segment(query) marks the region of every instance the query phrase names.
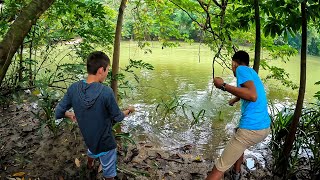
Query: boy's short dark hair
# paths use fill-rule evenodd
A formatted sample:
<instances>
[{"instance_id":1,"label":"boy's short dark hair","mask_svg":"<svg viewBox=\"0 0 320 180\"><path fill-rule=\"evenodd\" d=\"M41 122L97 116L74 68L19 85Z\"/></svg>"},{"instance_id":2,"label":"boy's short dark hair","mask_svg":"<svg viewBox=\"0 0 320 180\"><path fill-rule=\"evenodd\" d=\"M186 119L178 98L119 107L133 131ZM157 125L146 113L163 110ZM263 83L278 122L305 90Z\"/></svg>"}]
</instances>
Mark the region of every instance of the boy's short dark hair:
<instances>
[{"instance_id":1,"label":"boy's short dark hair","mask_svg":"<svg viewBox=\"0 0 320 180\"><path fill-rule=\"evenodd\" d=\"M110 63L110 60L108 56L104 53L100 51L95 51L90 54L87 59L87 70L88 74L90 74L95 75L100 67L103 67L105 71L107 67Z\"/></svg>"},{"instance_id":2,"label":"boy's short dark hair","mask_svg":"<svg viewBox=\"0 0 320 180\"><path fill-rule=\"evenodd\" d=\"M249 66L249 54L246 52L241 50L239 51L238 51L233 55L232 60L238 63L239 64L246 64L244 65Z\"/></svg>"}]
</instances>

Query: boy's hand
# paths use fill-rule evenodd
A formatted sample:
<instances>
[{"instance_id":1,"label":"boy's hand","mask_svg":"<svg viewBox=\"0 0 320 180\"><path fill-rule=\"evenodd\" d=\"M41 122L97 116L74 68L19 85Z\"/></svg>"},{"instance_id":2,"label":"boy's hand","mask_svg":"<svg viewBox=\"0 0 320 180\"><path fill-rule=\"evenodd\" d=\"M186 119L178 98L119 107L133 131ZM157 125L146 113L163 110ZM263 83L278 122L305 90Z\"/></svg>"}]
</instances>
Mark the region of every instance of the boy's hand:
<instances>
[{"instance_id":1,"label":"boy's hand","mask_svg":"<svg viewBox=\"0 0 320 180\"><path fill-rule=\"evenodd\" d=\"M126 116L130 115L129 114L134 112L135 110L136 109L132 106L130 106L124 110L123 112L125 115Z\"/></svg>"},{"instance_id":2,"label":"boy's hand","mask_svg":"<svg viewBox=\"0 0 320 180\"><path fill-rule=\"evenodd\" d=\"M74 112L67 112L69 111L65 112L65 117L70 119L74 122L77 122L77 120Z\"/></svg>"},{"instance_id":3,"label":"boy's hand","mask_svg":"<svg viewBox=\"0 0 320 180\"><path fill-rule=\"evenodd\" d=\"M129 110L129 114L134 112L135 110L136 109L132 106L129 106L127 109Z\"/></svg>"},{"instance_id":4,"label":"boy's hand","mask_svg":"<svg viewBox=\"0 0 320 180\"><path fill-rule=\"evenodd\" d=\"M213 80L215 87L219 88L219 90L222 86L224 82L224 80L223 79L219 77L215 77Z\"/></svg>"}]
</instances>

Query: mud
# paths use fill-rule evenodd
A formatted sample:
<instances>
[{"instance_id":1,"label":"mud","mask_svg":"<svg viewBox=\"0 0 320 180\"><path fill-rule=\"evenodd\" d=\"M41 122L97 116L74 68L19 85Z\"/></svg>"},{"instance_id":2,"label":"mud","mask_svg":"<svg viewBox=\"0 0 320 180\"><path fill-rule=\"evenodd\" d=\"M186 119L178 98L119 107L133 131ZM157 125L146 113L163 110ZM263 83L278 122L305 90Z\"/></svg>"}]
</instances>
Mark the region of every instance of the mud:
<instances>
[{"instance_id":1,"label":"mud","mask_svg":"<svg viewBox=\"0 0 320 180\"><path fill-rule=\"evenodd\" d=\"M71 124L63 126L57 137L54 137L47 127L39 122L31 112L37 107L26 103L21 105L17 105L13 104L0 110L0 179L8 179L12 180L25 179L57 179L61 180L66 179L101 179L103 174L99 170L99 162L96 161L93 171L86 168L86 149L82 137L76 124ZM213 166L214 162L204 159L199 155L192 151L193 147L189 144L169 151L154 147L152 142L145 141L143 142L136 142L136 145L131 145L127 148L121 145L118 146L118 174L117 179L138 179L143 180L147 179L164 180L191 180L204 179L211 170ZM272 158L266 146L259 146L245 152L245 159L242 169L242 175L241 179L274 179L270 169L272 166ZM230 179L230 173L227 172L224 179Z\"/></svg>"}]
</instances>

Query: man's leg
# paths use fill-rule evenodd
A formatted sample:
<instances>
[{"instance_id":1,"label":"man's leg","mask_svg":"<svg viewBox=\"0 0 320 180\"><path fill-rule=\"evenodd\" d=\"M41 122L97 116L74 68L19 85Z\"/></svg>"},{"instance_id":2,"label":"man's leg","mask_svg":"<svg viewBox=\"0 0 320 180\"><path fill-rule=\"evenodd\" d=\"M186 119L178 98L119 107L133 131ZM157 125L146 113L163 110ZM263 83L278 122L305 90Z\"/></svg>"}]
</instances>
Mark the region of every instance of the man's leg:
<instances>
[{"instance_id":1,"label":"man's leg","mask_svg":"<svg viewBox=\"0 0 320 180\"><path fill-rule=\"evenodd\" d=\"M244 154L242 154L240 158L236 161L233 168L231 172L231 175L233 180L240 180L241 176L241 165L243 161Z\"/></svg>"},{"instance_id":2,"label":"man's leg","mask_svg":"<svg viewBox=\"0 0 320 180\"><path fill-rule=\"evenodd\" d=\"M224 172L229 169L232 165L236 164L236 163L242 156L245 149L247 148L246 145L239 141L238 138L237 139L235 134L230 140L226 146L221 156L216 160L214 168L213 168L211 173L208 175L207 180L220 180L223 176Z\"/></svg>"},{"instance_id":3,"label":"man's leg","mask_svg":"<svg viewBox=\"0 0 320 180\"><path fill-rule=\"evenodd\" d=\"M224 172L217 170L217 169L218 168L214 167L212 171L210 173L207 178L207 180L221 180L222 176L223 178ZM234 169L236 173L240 173L241 167L241 165L243 161L244 154L242 154L240 158L236 161L234 165Z\"/></svg>"},{"instance_id":4,"label":"man's leg","mask_svg":"<svg viewBox=\"0 0 320 180\"><path fill-rule=\"evenodd\" d=\"M223 178L224 172L220 171L214 166L214 167L210 173L207 177L206 180L221 180L222 176Z\"/></svg>"},{"instance_id":5,"label":"man's leg","mask_svg":"<svg viewBox=\"0 0 320 180\"><path fill-rule=\"evenodd\" d=\"M241 167L242 162L243 164L244 152L239 159L238 159L234 165L234 170L236 173L240 173Z\"/></svg>"},{"instance_id":6,"label":"man's leg","mask_svg":"<svg viewBox=\"0 0 320 180\"><path fill-rule=\"evenodd\" d=\"M269 128L267 129L259 130L253 131L255 130L250 130L240 129L238 133L236 134L239 140L245 144L249 147L258 143L262 141L269 133L270 129ZM232 178L235 180L239 180L241 177L241 165L243 162L244 158L244 154L243 153L239 159L238 159L234 165L232 173Z\"/></svg>"},{"instance_id":7,"label":"man's leg","mask_svg":"<svg viewBox=\"0 0 320 180\"><path fill-rule=\"evenodd\" d=\"M220 158L216 161L215 166L210 174L208 175L207 180L217 180L222 177L225 171L229 169L232 165L235 165L235 168L236 172L240 172L241 164L243 160L243 154L245 150L246 149L251 146L260 142L268 135L270 130L268 129L254 131L252 130L238 129L235 135L231 138L229 142L225 148Z\"/></svg>"}]
</instances>

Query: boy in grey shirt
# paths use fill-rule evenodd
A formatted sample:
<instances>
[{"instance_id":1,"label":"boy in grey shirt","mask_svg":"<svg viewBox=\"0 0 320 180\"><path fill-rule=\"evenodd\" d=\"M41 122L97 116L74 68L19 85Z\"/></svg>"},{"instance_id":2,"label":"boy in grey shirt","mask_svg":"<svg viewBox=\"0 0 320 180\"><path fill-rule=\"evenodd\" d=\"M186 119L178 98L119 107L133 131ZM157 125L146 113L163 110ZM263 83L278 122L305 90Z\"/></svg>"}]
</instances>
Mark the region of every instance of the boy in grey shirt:
<instances>
[{"instance_id":1,"label":"boy in grey shirt","mask_svg":"<svg viewBox=\"0 0 320 180\"><path fill-rule=\"evenodd\" d=\"M103 169L103 174L106 179L113 179L116 175L116 142L112 132L112 128L113 122L121 122L129 113L134 112L134 107L129 107L123 111L120 110L116 102L112 89L102 84L107 77L110 66L110 60L107 55L102 52L98 51L90 54L87 60L87 68L88 76L86 80L79 81L74 83L68 88L67 92L56 108L55 115L57 119L66 117L78 122L79 127L84 139L85 143L88 148L88 167L91 168L93 164L93 159L99 158ZM74 113L68 111L72 106Z\"/></svg>"}]
</instances>

